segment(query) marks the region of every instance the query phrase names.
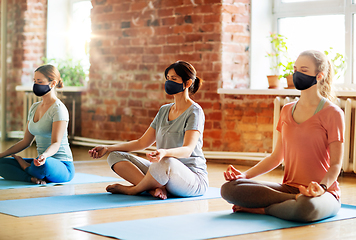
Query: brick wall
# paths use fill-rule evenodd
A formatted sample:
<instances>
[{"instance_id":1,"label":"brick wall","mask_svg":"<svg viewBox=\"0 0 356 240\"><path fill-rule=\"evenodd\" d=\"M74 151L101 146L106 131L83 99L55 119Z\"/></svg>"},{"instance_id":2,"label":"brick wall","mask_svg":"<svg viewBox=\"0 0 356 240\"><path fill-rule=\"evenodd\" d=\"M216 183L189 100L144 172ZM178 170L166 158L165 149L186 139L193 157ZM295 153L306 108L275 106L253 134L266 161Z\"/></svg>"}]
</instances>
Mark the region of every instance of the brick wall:
<instances>
[{"instance_id":1,"label":"brick wall","mask_svg":"<svg viewBox=\"0 0 356 240\"><path fill-rule=\"evenodd\" d=\"M272 136L273 96L241 96L216 94L219 87L232 88L245 88L249 86L249 44L250 0L117 0L92 0L92 38L90 48L90 58L91 66L88 90L82 97L81 117L82 137L116 140L131 140L140 137L148 127L162 104L171 102L172 98L165 94L163 72L167 66L178 60L185 60L191 62L197 70L198 75L205 80L202 89L192 98L203 107L206 117L204 136L204 150L220 151L272 152ZM9 96L7 117L9 130L22 130L22 94L15 92L15 86L30 81L34 69L40 62L41 57L45 55L45 43L46 1L22 0L8 0L9 33L8 38L8 92Z\"/></svg>"},{"instance_id":2,"label":"brick wall","mask_svg":"<svg viewBox=\"0 0 356 240\"><path fill-rule=\"evenodd\" d=\"M10 131L18 131L22 130L22 125L23 103L22 104L23 93L14 91L17 85L25 84L32 81L33 71L41 62L41 58L45 56L46 38L46 8L47 0L8 0L7 5L8 10L7 15L8 22L7 39L7 72L8 76L7 81L7 104L6 108L7 130Z\"/></svg>"},{"instance_id":3,"label":"brick wall","mask_svg":"<svg viewBox=\"0 0 356 240\"><path fill-rule=\"evenodd\" d=\"M123 0L119 1L93 0L92 19L92 30L93 37L90 48L90 59L91 63L89 89L82 99L82 136L100 139L132 140L141 136L147 128L162 104L173 101L164 93L164 78L163 73L166 67L178 60L185 60L191 62L197 70L198 75L204 79L204 87L192 98L203 107L206 117L204 136L204 149L209 150L240 151L272 151L272 141L273 97L226 96L217 94L218 87L237 88L247 88L249 84L249 44L250 0L203 0L139 1Z\"/></svg>"}]
</instances>

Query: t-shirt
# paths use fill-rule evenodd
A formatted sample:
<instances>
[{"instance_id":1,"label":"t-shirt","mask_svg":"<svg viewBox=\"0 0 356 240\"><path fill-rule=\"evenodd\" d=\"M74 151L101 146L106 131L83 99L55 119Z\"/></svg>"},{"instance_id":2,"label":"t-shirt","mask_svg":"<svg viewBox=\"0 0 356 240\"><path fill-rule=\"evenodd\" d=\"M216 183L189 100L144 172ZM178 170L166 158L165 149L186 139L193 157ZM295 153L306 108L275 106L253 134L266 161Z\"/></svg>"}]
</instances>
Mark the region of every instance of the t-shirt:
<instances>
[{"instance_id":1,"label":"t-shirt","mask_svg":"<svg viewBox=\"0 0 356 240\"><path fill-rule=\"evenodd\" d=\"M330 166L329 144L336 141L344 142L344 113L339 107L333 104L325 107L307 120L299 124L294 121L292 114L292 110L294 102L285 105L282 109L280 118L276 129L281 133L284 158L285 168L283 183L296 187L301 185L308 186L311 181L320 182L324 177ZM340 197L340 190L337 180L327 189L338 198Z\"/></svg>"},{"instance_id":2,"label":"t-shirt","mask_svg":"<svg viewBox=\"0 0 356 240\"><path fill-rule=\"evenodd\" d=\"M58 98L55 103L52 104L42 117L42 118L35 122L33 120L37 108L41 102L37 102L32 105L29 111L28 120L28 129L31 134L35 136L36 143L38 155L40 155L51 145L52 123L58 121L66 121L68 125L69 117L68 110L62 102ZM68 137L67 128L64 134L58 151L52 157L57 159L61 161L73 161L72 153L68 141Z\"/></svg>"},{"instance_id":3,"label":"t-shirt","mask_svg":"<svg viewBox=\"0 0 356 240\"><path fill-rule=\"evenodd\" d=\"M170 121L168 119L169 112L171 107L174 103L170 103L162 106L157 114L154 119L150 126L156 130L156 143L157 149L166 149L173 148L182 147L185 134L186 131L191 130L196 130L200 132L200 135L197 144L189 158L179 158L179 160L194 172L199 172L207 174L206 160L203 153L202 149L203 143L203 133L204 127L205 117L204 113L202 109L197 103L193 103L188 109L175 119Z\"/></svg>"}]
</instances>

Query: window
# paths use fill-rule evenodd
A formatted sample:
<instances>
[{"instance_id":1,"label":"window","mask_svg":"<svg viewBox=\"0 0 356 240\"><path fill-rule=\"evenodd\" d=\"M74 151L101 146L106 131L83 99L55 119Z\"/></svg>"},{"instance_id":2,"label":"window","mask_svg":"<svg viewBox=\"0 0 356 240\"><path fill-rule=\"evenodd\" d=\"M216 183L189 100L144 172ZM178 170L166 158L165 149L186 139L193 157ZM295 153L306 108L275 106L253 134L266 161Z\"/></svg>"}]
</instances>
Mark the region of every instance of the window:
<instances>
[{"instance_id":1,"label":"window","mask_svg":"<svg viewBox=\"0 0 356 240\"><path fill-rule=\"evenodd\" d=\"M335 85L340 86L347 87L356 83L356 79L352 72L355 65L353 59L355 54L352 50L355 42L353 39L354 26L353 15L356 11L355 4L351 4L353 0L312 0L306 1L298 0L274 0L274 23L278 32L284 35L288 38L293 49L303 51L296 46L296 44L306 49L311 48L329 51L332 47L330 58L332 59L336 53L340 53L345 57L346 65L346 70L344 75L334 81ZM300 35L305 31L310 37L307 43ZM291 30L285 23L293 24L294 33Z\"/></svg>"},{"instance_id":2,"label":"window","mask_svg":"<svg viewBox=\"0 0 356 240\"><path fill-rule=\"evenodd\" d=\"M76 61L80 61L87 73L90 65L89 60L89 46L91 30L91 25L90 14L92 5L90 0L48 0L47 29L47 59L72 59Z\"/></svg>"},{"instance_id":3,"label":"window","mask_svg":"<svg viewBox=\"0 0 356 240\"><path fill-rule=\"evenodd\" d=\"M268 8L259 6L252 1L251 8L251 13L252 17L251 24L251 88L264 88L267 72L261 73L261 62L265 65L270 65L264 54L270 49L268 37L269 32L277 32L287 37L288 54L291 59L296 59L300 52L310 49L314 49L329 52L329 58L333 59L337 53L342 54L344 57L346 68L345 72L338 78L334 78L334 83L337 87L342 88L354 87L356 83L356 68L356 40L354 36L356 25L355 14L356 16L356 0L268 0L269 4ZM268 28L258 28L257 24L271 25ZM260 11L264 11L263 19L259 19ZM262 45L265 47L263 51L256 52ZM264 71L267 68L263 67Z\"/></svg>"},{"instance_id":4,"label":"window","mask_svg":"<svg viewBox=\"0 0 356 240\"><path fill-rule=\"evenodd\" d=\"M329 58L333 58L336 53L339 53L345 56L345 40L344 15L323 15L321 16L312 16L300 17L280 18L278 21L278 25L279 33L287 37L288 54L291 59L295 60L302 51L310 49L322 51L328 51ZM342 84L344 81L344 77L342 76L334 80L334 84ZM333 31L329 31L331 27Z\"/></svg>"}]
</instances>

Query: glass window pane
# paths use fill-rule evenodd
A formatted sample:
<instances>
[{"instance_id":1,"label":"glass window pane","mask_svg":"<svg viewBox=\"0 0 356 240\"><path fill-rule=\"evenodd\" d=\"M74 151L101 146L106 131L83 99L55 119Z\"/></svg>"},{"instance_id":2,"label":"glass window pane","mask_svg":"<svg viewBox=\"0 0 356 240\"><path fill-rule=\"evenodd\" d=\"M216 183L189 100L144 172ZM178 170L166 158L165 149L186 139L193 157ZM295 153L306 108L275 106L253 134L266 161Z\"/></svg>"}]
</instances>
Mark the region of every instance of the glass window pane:
<instances>
[{"instance_id":1,"label":"glass window pane","mask_svg":"<svg viewBox=\"0 0 356 240\"><path fill-rule=\"evenodd\" d=\"M281 0L281 2L285 3L300 2L310 2L321 1L323 0Z\"/></svg>"},{"instance_id":2,"label":"glass window pane","mask_svg":"<svg viewBox=\"0 0 356 240\"><path fill-rule=\"evenodd\" d=\"M91 20L90 15L92 7L91 1L81 1L73 3L72 8L72 19L70 33L70 46L72 58L76 60L81 60L84 67L88 70L90 65L89 62L89 48L88 50L90 40L91 30Z\"/></svg>"},{"instance_id":3,"label":"glass window pane","mask_svg":"<svg viewBox=\"0 0 356 240\"><path fill-rule=\"evenodd\" d=\"M326 15L322 16L310 16L304 17L282 18L278 20L279 33L287 37L288 56L292 59L296 59L299 54L303 51L312 49L322 51L329 51L329 59L334 59L338 53L344 56L345 52L345 31L344 22L345 20L343 15ZM344 77L342 76L337 79L333 79L335 84L339 84L344 82Z\"/></svg>"}]
</instances>

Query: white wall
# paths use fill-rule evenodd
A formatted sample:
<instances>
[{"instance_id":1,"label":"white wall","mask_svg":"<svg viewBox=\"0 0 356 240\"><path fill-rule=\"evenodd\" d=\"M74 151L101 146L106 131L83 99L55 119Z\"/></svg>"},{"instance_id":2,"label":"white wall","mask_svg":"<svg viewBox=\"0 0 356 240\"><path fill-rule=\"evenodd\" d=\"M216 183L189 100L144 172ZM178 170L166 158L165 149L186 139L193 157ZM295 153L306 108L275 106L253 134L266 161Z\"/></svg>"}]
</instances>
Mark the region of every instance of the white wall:
<instances>
[{"instance_id":1,"label":"white wall","mask_svg":"<svg viewBox=\"0 0 356 240\"><path fill-rule=\"evenodd\" d=\"M268 84L267 77L271 72L268 58L264 56L266 56L266 52L270 51L271 47L268 37L270 32L277 31L272 29L273 25L272 10L273 0L251 0L251 33L250 56L250 89L268 89Z\"/></svg>"}]
</instances>

